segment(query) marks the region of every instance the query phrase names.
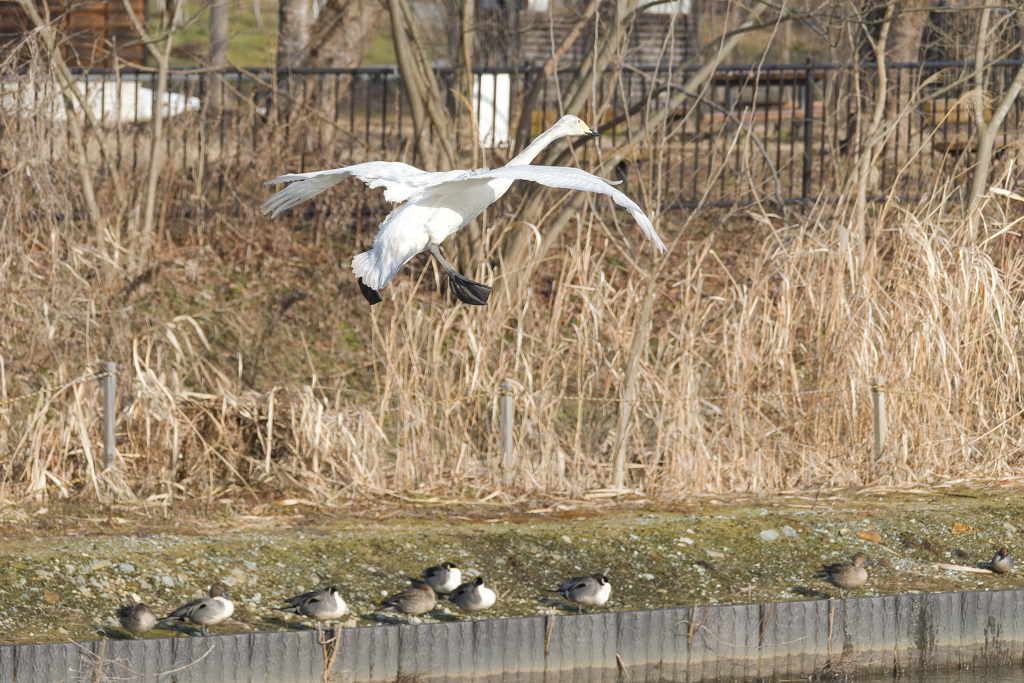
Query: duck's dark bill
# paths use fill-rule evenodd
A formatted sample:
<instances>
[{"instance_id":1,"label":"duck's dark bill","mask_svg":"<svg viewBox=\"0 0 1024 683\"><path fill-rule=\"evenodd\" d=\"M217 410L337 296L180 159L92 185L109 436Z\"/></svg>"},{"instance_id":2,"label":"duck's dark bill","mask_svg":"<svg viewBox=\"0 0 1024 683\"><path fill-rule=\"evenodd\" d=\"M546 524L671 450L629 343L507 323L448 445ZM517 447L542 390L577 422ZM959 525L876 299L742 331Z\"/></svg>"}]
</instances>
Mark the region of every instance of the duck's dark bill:
<instances>
[{"instance_id":1,"label":"duck's dark bill","mask_svg":"<svg viewBox=\"0 0 1024 683\"><path fill-rule=\"evenodd\" d=\"M361 278L356 278L359 285L361 294L372 306L382 302L382 299L377 291L364 284Z\"/></svg>"}]
</instances>

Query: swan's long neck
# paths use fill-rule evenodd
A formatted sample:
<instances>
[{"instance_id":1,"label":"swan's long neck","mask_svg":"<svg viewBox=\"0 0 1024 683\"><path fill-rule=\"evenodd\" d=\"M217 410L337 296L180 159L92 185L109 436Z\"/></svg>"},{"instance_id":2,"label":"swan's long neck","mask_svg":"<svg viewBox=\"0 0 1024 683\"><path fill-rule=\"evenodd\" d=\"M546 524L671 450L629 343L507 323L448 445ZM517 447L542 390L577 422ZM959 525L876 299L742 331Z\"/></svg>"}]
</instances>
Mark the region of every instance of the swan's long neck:
<instances>
[{"instance_id":1,"label":"swan's long neck","mask_svg":"<svg viewBox=\"0 0 1024 683\"><path fill-rule=\"evenodd\" d=\"M528 165L539 155L542 150L555 140L565 136L556 126L549 129L535 139L519 154L507 163L506 166L519 165Z\"/></svg>"}]
</instances>

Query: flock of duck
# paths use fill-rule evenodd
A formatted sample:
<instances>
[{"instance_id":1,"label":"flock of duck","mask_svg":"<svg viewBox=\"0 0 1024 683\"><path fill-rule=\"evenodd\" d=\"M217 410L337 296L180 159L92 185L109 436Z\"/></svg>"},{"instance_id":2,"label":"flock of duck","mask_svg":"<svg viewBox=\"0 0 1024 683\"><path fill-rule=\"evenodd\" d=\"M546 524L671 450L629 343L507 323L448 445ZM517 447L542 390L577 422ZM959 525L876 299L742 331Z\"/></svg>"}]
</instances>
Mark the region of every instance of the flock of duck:
<instances>
[{"instance_id":1,"label":"flock of duck","mask_svg":"<svg viewBox=\"0 0 1024 683\"><path fill-rule=\"evenodd\" d=\"M399 614L415 618L430 612L436 607L439 596L446 596L448 601L464 612L474 614L492 607L497 600L497 594L479 577L463 583L461 570L451 561L423 570L421 580L412 588L385 598L378 605L379 611ZM188 621L201 628L204 635L209 633L209 627L225 621L234 614L234 604L220 583L211 585L209 596L183 604L164 617L164 621ZM286 606L276 609L313 620L322 634L323 624L340 619L349 609L335 585L325 589L307 592L284 600ZM581 614L583 607L598 607L606 604L611 594L611 583L601 573L588 576L568 578L552 591L576 605ZM139 603L120 607L116 614L123 628L136 637L146 634L161 621L147 604Z\"/></svg>"},{"instance_id":2,"label":"flock of duck","mask_svg":"<svg viewBox=\"0 0 1024 683\"><path fill-rule=\"evenodd\" d=\"M472 615L492 607L497 602L497 594L479 577L463 583L461 570L451 561L425 569L414 587L386 598L379 603L378 609L415 618L428 613L436 607L439 596L447 596L447 600L461 610ZM334 585L324 589L307 592L284 600L286 606L277 609L313 620L322 636L324 623L338 620L348 612L348 606ZM234 605L221 584L212 584L208 597L191 601L179 606L163 619L169 621L188 621L200 627L204 635L209 634L208 627L222 622L233 615ZM607 577L599 573L594 575L568 578L551 591L576 605L579 613L586 607L600 607L607 603L611 594L611 584ZM854 554L851 562L823 566L824 573L817 577L839 588L841 598L844 590L858 589L866 583L868 576L865 566L874 564L864 552ZM158 619L150 607L143 603L120 607L116 615L123 628L136 637L146 634L157 625ZM990 564L992 572L1003 575L1013 570L1014 562L1009 550L1003 546L995 554Z\"/></svg>"}]
</instances>

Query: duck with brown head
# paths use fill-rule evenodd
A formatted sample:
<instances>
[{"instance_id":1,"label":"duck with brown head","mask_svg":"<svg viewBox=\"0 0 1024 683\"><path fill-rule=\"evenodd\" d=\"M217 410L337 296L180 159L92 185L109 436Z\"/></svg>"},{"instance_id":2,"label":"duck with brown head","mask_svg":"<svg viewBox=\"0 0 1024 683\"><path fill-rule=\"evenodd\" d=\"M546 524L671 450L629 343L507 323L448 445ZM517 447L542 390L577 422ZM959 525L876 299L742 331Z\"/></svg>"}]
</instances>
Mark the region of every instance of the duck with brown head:
<instances>
[{"instance_id":1,"label":"duck with brown head","mask_svg":"<svg viewBox=\"0 0 1024 683\"><path fill-rule=\"evenodd\" d=\"M314 620L322 641L323 639L323 623L338 619L346 613L348 608L337 587L332 585L326 589L307 592L295 597L284 599L288 606L275 609L306 617Z\"/></svg>"},{"instance_id":2,"label":"duck with brown head","mask_svg":"<svg viewBox=\"0 0 1024 683\"><path fill-rule=\"evenodd\" d=\"M818 577L840 589L840 596L843 597L843 591L856 589L864 585L869 577L864 565L874 565L865 553L857 552L850 563L841 563L823 566L824 574Z\"/></svg>"},{"instance_id":3,"label":"duck with brown head","mask_svg":"<svg viewBox=\"0 0 1024 683\"><path fill-rule=\"evenodd\" d=\"M202 598L183 604L170 613L166 618L170 620L189 621L196 625L200 626L204 635L209 635L209 626L218 624L229 618L233 614L234 608L233 602L226 593L223 585L216 583L209 588L209 597Z\"/></svg>"},{"instance_id":4,"label":"duck with brown head","mask_svg":"<svg viewBox=\"0 0 1024 683\"><path fill-rule=\"evenodd\" d=\"M1012 571L1014 567L1014 561L1008 548L1004 546L997 551L991 562L991 566L993 571L999 574L1006 574Z\"/></svg>"},{"instance_id":5,"label":"duck with brown head","mask_svg":"<svg viewBox=\"0 0 1024 683\"><path fill-rule=\"evenodd\" d=\"M595 574L591 576L575 577L567 579L560 584L558 588L552 591L561 595L566 599L578 605L578 613L582 614L582 607L603 606L609 600L611 593L611 585L607 577L601 574Z\"/></svg>"}]
</instances>

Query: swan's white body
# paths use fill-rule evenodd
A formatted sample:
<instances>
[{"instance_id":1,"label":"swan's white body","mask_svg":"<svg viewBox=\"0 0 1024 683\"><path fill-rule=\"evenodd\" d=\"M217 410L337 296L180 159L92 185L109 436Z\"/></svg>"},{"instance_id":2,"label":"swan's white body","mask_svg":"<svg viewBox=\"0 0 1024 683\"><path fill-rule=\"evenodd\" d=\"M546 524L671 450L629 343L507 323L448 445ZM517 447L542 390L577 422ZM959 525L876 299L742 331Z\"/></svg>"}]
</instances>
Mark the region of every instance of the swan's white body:
<instances>
[{"instance_id":1,"label":"swan's white body","mask_svg":"<svg viewBox=\"0 0 1024 683\"><path fill-rule=\"evenodd\" d=\"M265 184L293 183L271 197L261 207L274 218L283 211L311 198L350 176L355 176L372 188L385 187L385 200L403 204L392 212L381 225L371 250L354 256L352 264L353 272L367 286L375 290L382 289L409 259L435 245L439 245L448 237L469 223L508 191L515 180L529 180L557 188L583 190L607 195L617 204L630 212L648 237L663 253L666 248L650 221L638 205L603 179L576 168L535 166L529 165L546 146L556 139L571 136L595 135L586 124L575 116L565 116L502 168L429 173L403 163L389 162L372 162L319 172L283 175Z\"/></svg>"}]
</instances>

